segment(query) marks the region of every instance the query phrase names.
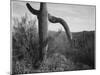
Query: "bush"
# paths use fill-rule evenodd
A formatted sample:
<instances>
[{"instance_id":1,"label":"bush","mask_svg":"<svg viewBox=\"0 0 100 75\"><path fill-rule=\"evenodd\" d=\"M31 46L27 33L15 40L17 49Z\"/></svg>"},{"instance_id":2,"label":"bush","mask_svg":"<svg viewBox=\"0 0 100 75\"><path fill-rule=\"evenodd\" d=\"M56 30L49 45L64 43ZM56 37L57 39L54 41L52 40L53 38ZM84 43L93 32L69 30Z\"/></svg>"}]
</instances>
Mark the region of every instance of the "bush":
<instances>
[{"instance_id":1,"label":"bush","mask_svg":"<svg viewBox=\"0 0 100 75\"><path fill-rule=\"evenodd\" d=\"M74 64L70 59L65 59L67 58L63 55L58 53L54 53L54 54L48 57L42 64L39 70L41 71L39 72L55 72L66 71L71 70L69 71L74 70L75 70L76 66Z\"/></svg>"},{"instance_id":2,"label":"bush","mask_svg":"<svg viewBox=\"0 0 100 75\"><path fill-rule=\"evenodd\" d=\"M27 63L34 67L34 64L35 66L38 61L37 59L38 57L38 46L39 46L38 42L38 38L36 24L36 20L29 20L28 22L28 18L26 14L25 16L21 17L21 20L20 20L17 18L13 18L13 24L12 39L12 59L13 65L12 63L13 71L14 72L16 71L18 67L16 69L16 65L18 61L19 62L23 61L25 58L25 61L29 62ZM22 67L20 66L19 66L20 68ZM22 63L18 63L20 64ZM23 65L25 65L24 63Z\"/></svg>"},{"instance_id":3,"label":"bush","mask_svg":"<svg viewBox=\"0 0 100 75\"><path fill-rule=\"evenodd\" d=\"M94 51L89 49L82 49L84 50L79 50L74 52L73 60L76 62L78 62L88 65L93 69L95 68L95 64Z\"/></svg>"}]
</instances>

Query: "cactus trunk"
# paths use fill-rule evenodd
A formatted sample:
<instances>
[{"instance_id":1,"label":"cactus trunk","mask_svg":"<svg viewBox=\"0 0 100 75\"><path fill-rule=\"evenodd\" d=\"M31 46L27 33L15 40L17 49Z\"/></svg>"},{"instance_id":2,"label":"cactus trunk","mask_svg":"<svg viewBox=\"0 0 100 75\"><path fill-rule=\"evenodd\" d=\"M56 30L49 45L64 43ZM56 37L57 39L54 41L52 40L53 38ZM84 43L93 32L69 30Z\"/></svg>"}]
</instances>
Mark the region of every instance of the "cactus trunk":
<instances>
[{"instance_id":1,"label":"cactus trunk","mask_svg":"<svg viewBox=\"0 0 100 75\"><path fill-rule=\"evenodd\" d=\"M38 20L38 24L39 32L38 30L39 34L39 51L37 52L39 52L37 56L37 60L36 63L37 65L38 67L40 63L44 60L45 60L46 56L47 46L48 48L47 44L46 40L47 41L48 24L48 15L46 3L40 3L40 10L36 10L31 7L30 4L27 3L27 5L26 3L27 7L31 13L37 16ZM38 63L39 61L39 64L37 64Z\"/></svg>"},{"instance_id":2,"label":"cactus trunk","mask_svg":"<svg viewBox=\"0 0 100 75\"><path fill-rule=\"evenodd\" d=\"M40 53L40 58L39 58L41 61L46 58L47 44L46 42L48 29L48 15L47 10L46 3L41 3L40 6L40 14L38 16L39 32L39 51L40 49L39 53L40 51L39 55Z\"/></svg>"}]
</instances>

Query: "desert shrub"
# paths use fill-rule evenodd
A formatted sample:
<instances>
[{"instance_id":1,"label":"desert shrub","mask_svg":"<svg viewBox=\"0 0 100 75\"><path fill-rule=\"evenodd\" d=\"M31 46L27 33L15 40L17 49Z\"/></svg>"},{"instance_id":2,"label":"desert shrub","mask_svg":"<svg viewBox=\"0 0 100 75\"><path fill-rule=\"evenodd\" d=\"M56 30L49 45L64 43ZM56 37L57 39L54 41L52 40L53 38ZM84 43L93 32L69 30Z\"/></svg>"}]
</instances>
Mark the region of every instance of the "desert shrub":
<instances>
[{"instance_id":1,"label":"desert shrub","mask_svg":"<svg viewBox=\"0 0 100 75\"><path fill-rule=\"evenodd\" d=\"M19 62L25 59L25 61L29 62L27 63L34 67L38 61L37 58L38 60L38 45L39 47L38 42L38 38L36 24L36 20L28 20L28 18L26 14L25 16L21 17L20 20L17 18L13 18L13 22L12 37L12 58L13 66L12 66L15 70L13 71L16 71L18 67L16 69L16 65L17 63L15 62ZM18 66L21 68L22 68L20 65ZM24 64L23 64L24 66L26 65ZM19 64L21 64L20 62Z\"/></svg>"},{"instance_id":2,"label":"desert shrub","mask_svg":"<svg viewBox=\"0 0 100 75\"><path fill-rule=\"evenodd\" d=\"M41 72L53 72L66 71L70 71L68 70L72 71L70 70L75 70L76 66L74 64L70 59L65 59L67 58L63 55L59 53L55 53L53 54L46 59L42 64L39 70Z\"/></svg>"},{"instance_id":3,"label":"desert shrub","mask_svg":"<svg viewBox=\"0 0 100 75\"><path fill-rule=\"evenodd\" d=\"M91 69L94 69L95 67L95 42L94 44L95 39L94 34L95 36L94 31L89 31L91 32L83 32L75 33L73 34L72 47L74 47L70 49L72 50L67 50L66 48L65 56L71 59L76 63L79 63L87 65L91 67Z\"/></svg>"},{"instance_id":4,"label":"desert shrub","mask_svg":"<svg viewBox=\"0 0 100 75\"><path fill-rule=\"evenodd\" d=\"M66 57L71 59L72 60L74 61L72 62L78 63L82 63L82 64L90 66L89 69L91 66L91 69L94 69L95 67L95 61L94 50L89 48L85 49L87 48L83 49L74 49L70 51L66 51L65 57L66 55Z\"/></svg>"},{"instance_id":5,"label":"desert shrub","mask_svg":"<svg viewBox=\"0 0 100 75\"><path fill-rule=\"evenodd\" d=\"M67 57L71 57L74 62L79 62L85 64L89 66L93 69L95 68L95 50L92 45L92 47L90 47L87 45L86 44L87 47L79 47L79 46L78 44L78 48L76 44L76 48L72 48L74 49L68 52L67 50L66 55ZM90 43L89 42L89 44L90 44Z\"/></svg>"},{"instance_id":6,"label":"desert shrub","mask_svg":"<svg viewBox=\"0 0 100 75\"><path fill-rule=\"evenodd\" d=\"M76 62L78 62L88 65L92 68L96 67L95 66L94 53L94 51L89 49L85 49L83 50L79 50L74 52L73 54L74 56L73 55L73 60Z\"/></svg>"},{"instance_id":7,"label":"desert shrub","mask_svg":"<svg viewBox=\"0 0 100 75\"><path fill-rule=\"evenodd\" d=\"M75 60L88 65L92 67L93 68L95 68L95 42L94 44L95 39L94 35L95 35L93 31L89 31L91 32L82 32L80 36L76 38L78 39L76 41L79 41L77 42L78 44L77 46L76 44L76 49L78 49L76 52L75 56Z\"/></svg>"}]
</instances>

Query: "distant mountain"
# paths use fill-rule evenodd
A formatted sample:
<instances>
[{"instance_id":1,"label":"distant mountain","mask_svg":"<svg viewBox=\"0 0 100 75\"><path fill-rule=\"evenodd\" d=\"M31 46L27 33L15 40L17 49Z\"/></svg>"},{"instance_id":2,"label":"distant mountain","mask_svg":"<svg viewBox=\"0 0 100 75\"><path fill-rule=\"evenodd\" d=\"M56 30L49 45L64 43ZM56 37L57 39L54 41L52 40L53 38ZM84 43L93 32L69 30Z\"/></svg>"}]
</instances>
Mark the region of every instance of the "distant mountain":
<instances>
[{"instance_id":1,"label":"distant mountain","mask_svg":"<svg viewBox=\"0 0 100 75\"><path fill-rule=\"evenodd\" d=\"M75 47L77 46L78 47L80 46L80 47L86 47L86 46L89 46L90 47L91 46L91 47L94 47L94 44L95 44L95 31L72 32L72 41L74 46L75 45ZM63 40L63 42L66 42L69 41L67 39L66 33L64 31L61 31L61 32L49 31L49 37L51 37L52 39L56 39L56 41L58 41L60 44L61 42L59 42L60 40ZM55 41L55 40L52 40ZM57 40L58 39L58 40Z\"/></svg>"}]
</instances>

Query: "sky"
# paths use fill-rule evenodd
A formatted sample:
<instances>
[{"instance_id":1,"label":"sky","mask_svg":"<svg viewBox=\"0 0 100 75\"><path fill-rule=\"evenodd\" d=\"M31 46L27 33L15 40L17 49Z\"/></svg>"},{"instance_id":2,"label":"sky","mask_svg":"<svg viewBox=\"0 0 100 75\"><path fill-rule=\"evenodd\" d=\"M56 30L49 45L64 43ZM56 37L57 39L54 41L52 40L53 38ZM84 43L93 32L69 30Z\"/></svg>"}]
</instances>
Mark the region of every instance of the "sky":
<instances>
[{"instance_id":1,"label":"sky","mask_svg":"<svg viewBox=\"0 0 100 75\"><path fill-rule=\"evenodd\" d=\"M48 11L51 15L53 15L57 17L63 18L67 23L69 27L71 32L87 31L95 30L95 14L96 14L95 10L96 10L95 6L91 5L81 5L69 4L65 4L51 3L47 3L47 7ZM25 13L27 13L30 19L35 18L36 18L36 16L30 13L26 6L26 4L27 2L23 1L12 1L11 4L11 9L12 17L20 17L25 15ZM64 28L58 23L52 23L48 22L48 30L57 31L60 29L64 31ZM40 7L40 3L38 2L37 2L32 1L27 3L31 3L29 4L35 9L39 9Z\"/></svg>"}]
</instances>

